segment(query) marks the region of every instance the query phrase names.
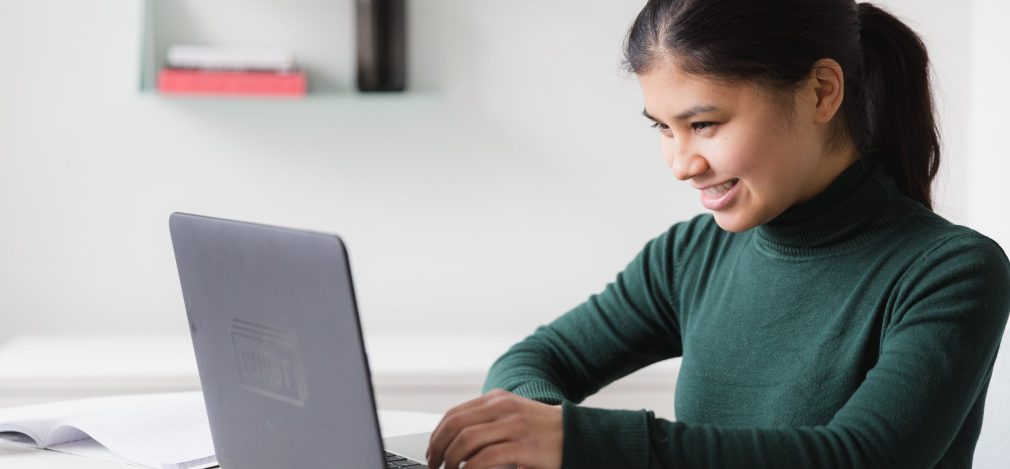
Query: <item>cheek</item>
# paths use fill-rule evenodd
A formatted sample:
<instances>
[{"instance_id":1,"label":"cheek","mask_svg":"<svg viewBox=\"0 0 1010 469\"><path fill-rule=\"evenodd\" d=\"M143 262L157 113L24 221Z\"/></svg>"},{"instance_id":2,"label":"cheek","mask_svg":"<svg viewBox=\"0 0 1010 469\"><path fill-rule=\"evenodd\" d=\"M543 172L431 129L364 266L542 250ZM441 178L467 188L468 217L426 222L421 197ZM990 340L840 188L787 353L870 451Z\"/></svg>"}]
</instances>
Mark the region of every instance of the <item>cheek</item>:
<instances>
[{"instance_id":1,"label":"cheek","mask_svg":"<svg viewBox=\"0 0 1010 469\"><path fill-rule=\"evenodd\" d=\"M778 135L756 126L742 126L737 129L747 129L748 131L723 135L712 149L713 153L713 159L717 159L721 164L721 170L742 177L758 177L769 172L775 172L778 165L778 160L783 156L783 149L779 146L783 141Z\"/></svg>"},{"instance_id":2,"label":"cheek","mask_svg":"<svg viewBox=\"0 0 1010 469\"><path fill-rule=\"evenodd\" d=\"M746 177L760 167L762 151L746 141L727 138L714 142L705 151L706 157L717 172L725 176Z\"/></svg>"}]
</instances>

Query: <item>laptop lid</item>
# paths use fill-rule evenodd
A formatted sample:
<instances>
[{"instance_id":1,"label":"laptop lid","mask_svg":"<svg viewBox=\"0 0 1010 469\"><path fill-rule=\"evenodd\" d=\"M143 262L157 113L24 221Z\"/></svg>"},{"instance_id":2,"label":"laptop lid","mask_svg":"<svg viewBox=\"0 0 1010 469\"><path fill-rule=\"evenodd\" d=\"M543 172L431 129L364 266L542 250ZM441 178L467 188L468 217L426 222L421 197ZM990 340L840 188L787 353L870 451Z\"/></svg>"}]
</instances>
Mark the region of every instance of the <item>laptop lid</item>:
<instances>
[{"instance_id":1,"label":"laptop lid","mask_svg":"<svg viewBox=\"0 0 1010 469\"><path fill-rule=\"evenodd\" d=\"M345 246L337 236L179 213L170 216L170 229L213 440L219 463L225 468L330 467L385 468L380 433Z\"/></svg>"}]
</instances>

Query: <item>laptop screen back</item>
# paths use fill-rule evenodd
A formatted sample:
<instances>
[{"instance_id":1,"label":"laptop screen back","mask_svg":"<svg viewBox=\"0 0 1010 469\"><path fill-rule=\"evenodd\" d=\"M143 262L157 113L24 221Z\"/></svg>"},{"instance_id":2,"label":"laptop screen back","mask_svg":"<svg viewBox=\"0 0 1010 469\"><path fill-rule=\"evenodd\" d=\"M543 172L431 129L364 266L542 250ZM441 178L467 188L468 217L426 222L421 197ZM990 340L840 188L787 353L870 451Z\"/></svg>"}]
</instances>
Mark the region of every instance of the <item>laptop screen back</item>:
<instances>
[{"instance_id":1,"label":"laptop screen back","mask_svg":"<svg viewBox=\"0 0 1010 469\"><path fill-rule=\"evenodd\" d=\"M203 391L217 456L222 468L333 467L384 468L382 446L345 247L337 236L175 213L170 217L170 229Z\"/></svg>"}]
</instances>

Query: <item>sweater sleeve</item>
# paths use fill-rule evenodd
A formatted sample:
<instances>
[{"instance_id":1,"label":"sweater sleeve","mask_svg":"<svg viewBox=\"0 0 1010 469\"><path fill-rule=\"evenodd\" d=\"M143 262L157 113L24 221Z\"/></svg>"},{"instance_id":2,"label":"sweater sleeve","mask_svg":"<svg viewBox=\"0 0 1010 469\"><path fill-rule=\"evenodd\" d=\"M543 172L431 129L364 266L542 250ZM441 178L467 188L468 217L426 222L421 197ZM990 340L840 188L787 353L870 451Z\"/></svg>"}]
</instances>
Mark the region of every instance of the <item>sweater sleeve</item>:
<instances>
[{"instance_id":1,"label":"sweater sleeve","mask_svg":"<svg viewBox=\"0 0 1010 469\"><path fill-rule=\"evenodd\" d=\"M563 401L579 402L615 380L647 365L681 354L680 332L670 292L673 281L673 239L680 223L662 235L651 241L605 289L547 325L539 327L533 334L511 348L491 366L483 391L500 388L528 398L551 404L559 404Z\"/></svg>"},{"instance_id":2,"label":"sweater sleeve","mask_svg":"<svg viewBox=\"0 0 1010 469\"><path fill-rule=\"evenodd\" d=\"M652 468L791 467L934 467L950 445L977 400L984 395L1010 307L1010 266L1003 251L993 241L976 234L964 234L948 239L924 255L896 283L889 315L883 326L879 359L853 394L826 425L805 427L734 428L673 422L655 418L651 412L594 409L563 402L564 436L563 467Z\"/></svg>"}]
</instances>

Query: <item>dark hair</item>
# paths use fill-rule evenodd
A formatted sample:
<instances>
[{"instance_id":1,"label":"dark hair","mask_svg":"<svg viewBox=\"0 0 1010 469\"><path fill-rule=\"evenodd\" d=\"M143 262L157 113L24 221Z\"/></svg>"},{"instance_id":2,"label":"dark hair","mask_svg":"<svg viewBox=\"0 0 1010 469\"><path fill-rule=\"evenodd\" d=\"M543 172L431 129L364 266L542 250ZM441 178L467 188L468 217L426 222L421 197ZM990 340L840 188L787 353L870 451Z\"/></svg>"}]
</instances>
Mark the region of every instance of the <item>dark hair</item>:
<instances>
[{"instance_id":1,"label":"dark hair","mask_svg":"<svg viewBox=\"0 0 1010 469\"><path fill-rule=\"evenodd\" d=\"M844 98L839 113L833 121L828 144L837 147L851 140L861 154L874 150L881 154L881 164L904 194L931 209L931 183L938 170L940 157L939 133L934 118L926 48L917 34L897 18L875 5L847 0L650 0L639 14L628 34L625 46L625 65L634 74L646 73L660 60L674 58L684 72L726 81L748 81L762 85L782 96L796 89L808 76L814 63L823 58L833 59L843 68Z\"/></svg>"}]
</instances>

